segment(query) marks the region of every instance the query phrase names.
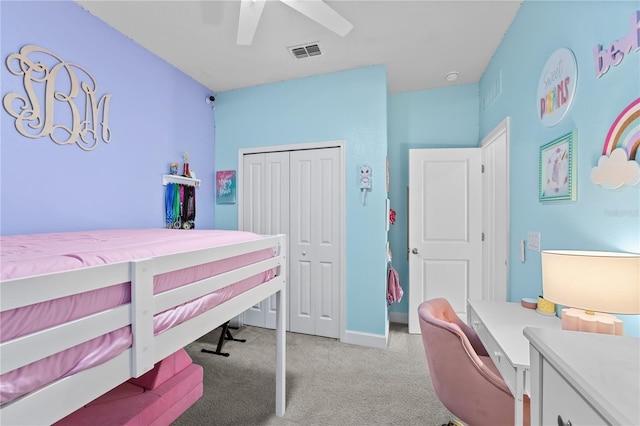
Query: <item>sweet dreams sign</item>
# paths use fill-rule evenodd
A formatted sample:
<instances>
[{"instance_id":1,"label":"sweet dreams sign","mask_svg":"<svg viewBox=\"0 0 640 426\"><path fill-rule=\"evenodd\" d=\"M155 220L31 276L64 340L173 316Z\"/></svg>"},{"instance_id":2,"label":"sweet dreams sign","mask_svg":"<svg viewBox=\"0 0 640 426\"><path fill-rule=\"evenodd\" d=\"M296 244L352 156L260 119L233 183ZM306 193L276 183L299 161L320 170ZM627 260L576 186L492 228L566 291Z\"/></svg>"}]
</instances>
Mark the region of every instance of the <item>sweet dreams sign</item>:
<instances>
[{"instance_id":1,"label":"sweet dreams sign","mask_svg":"<svg viewBox=\"0 0 640 426\"><path fill-rule=\"evenodd\" d=\"M577 67L575 57L572 51L566 48L562 48L557 50L550 56L545 65L540 76L537 91L537 106L539 114L539 118L544 126L550 127L555 126L563 120L569 109L574 96L577 82Z\"/></svg>"}]
</instances>

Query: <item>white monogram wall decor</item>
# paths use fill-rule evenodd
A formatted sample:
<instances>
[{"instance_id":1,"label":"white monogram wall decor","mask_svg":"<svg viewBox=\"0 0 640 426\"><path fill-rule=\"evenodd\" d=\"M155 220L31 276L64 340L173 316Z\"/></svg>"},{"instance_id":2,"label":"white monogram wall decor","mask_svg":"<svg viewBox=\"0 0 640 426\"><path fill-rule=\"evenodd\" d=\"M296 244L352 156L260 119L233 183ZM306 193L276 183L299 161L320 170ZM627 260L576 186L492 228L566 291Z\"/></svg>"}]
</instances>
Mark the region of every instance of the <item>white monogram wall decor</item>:
<instances>
[{"instance_id":1,"label":"white monogram wall decor","mask_svg":"<svg viewBox=\"0 0 640 426\"><path fill-rule=\"evenodd\" d=\"M53 142L60 145L76 144L85 151L90 151L96 148L100 140L109 143L111 138L111 131L108 124L109 107L112 94L106 94L98 98L98 87L95 80L86 69L76 64L68 62L51 52L41 47L33 45L26 45L17 53L7 55L6 66L11 74L22 77L25 93L11 92L5 95L3 102L4 108L15 120L15 127L21 135L30 138L50 137Z\"/></svg>"}]
</instances>

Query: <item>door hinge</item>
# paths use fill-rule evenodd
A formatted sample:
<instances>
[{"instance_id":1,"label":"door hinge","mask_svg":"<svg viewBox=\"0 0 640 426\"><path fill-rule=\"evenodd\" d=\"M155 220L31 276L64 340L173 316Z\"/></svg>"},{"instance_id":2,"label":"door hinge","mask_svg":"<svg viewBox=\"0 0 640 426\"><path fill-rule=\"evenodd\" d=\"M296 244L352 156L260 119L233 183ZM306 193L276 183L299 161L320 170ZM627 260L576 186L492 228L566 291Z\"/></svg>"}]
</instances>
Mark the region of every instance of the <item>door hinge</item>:
<instances>
[{"instance_id":1,"label":"door hinge","mask_svg":"<svg viewBox=\"0 0 640 426\"><path fill-rule=\"evenodd\" d=\"M484 164L482 165L481 166L481 173L484 173L485 172L485 168Z\"/></svg>"},{"instance_id":2,"label":"door hinge","mask_svg":"<svg viewBox=\"0 0 640 426\"><path fill-rule=\"evenodd\" d=\"M485 234L483 231L481 234L481 241L485 241Z\"/></svg>"}]
</instances>

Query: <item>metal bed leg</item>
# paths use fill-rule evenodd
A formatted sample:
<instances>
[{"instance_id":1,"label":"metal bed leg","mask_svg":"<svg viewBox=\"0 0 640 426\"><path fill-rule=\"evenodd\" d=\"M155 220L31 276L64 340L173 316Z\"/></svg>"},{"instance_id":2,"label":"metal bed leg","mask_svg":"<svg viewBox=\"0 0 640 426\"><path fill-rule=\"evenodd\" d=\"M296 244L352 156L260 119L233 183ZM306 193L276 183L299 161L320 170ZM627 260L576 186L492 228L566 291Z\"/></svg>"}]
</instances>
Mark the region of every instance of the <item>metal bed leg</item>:
<instances>
[{"instance_id":1,"label":"metal bed leg","mask_svg":"<svg viewBox=\"0 0 640 426\"><path fill-rule=\"evenodd\" d=\"M229 328L237 329L237 327L229 327L229 320L223 324L221 333L218 342L217 346L215 351L210 350L202 348L201 352L219 355L227 357L231 354L221 351L225 340L231 340L239 342L246 342L246 339L238 339L234 338L229 330Z\"/></svg>"}]
</instances>

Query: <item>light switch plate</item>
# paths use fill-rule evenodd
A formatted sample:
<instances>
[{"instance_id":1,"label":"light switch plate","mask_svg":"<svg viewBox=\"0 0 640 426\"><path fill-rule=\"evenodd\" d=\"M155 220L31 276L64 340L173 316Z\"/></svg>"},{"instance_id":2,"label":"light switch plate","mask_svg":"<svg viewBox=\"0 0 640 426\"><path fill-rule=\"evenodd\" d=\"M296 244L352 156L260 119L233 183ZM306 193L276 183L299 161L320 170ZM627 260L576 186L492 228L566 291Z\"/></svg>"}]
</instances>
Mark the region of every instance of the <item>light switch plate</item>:
<instances>
[{"instance_id":1,"label":"light switch plate","mask_svg":"<svg viewBox=\"0 0 640 426\"><path fill-rule=\"evenodd\" d=\"M527 237L527 249L539 252L540 250L540 233L538 232L528 232Z\"/></svg>"}]
</instances>

